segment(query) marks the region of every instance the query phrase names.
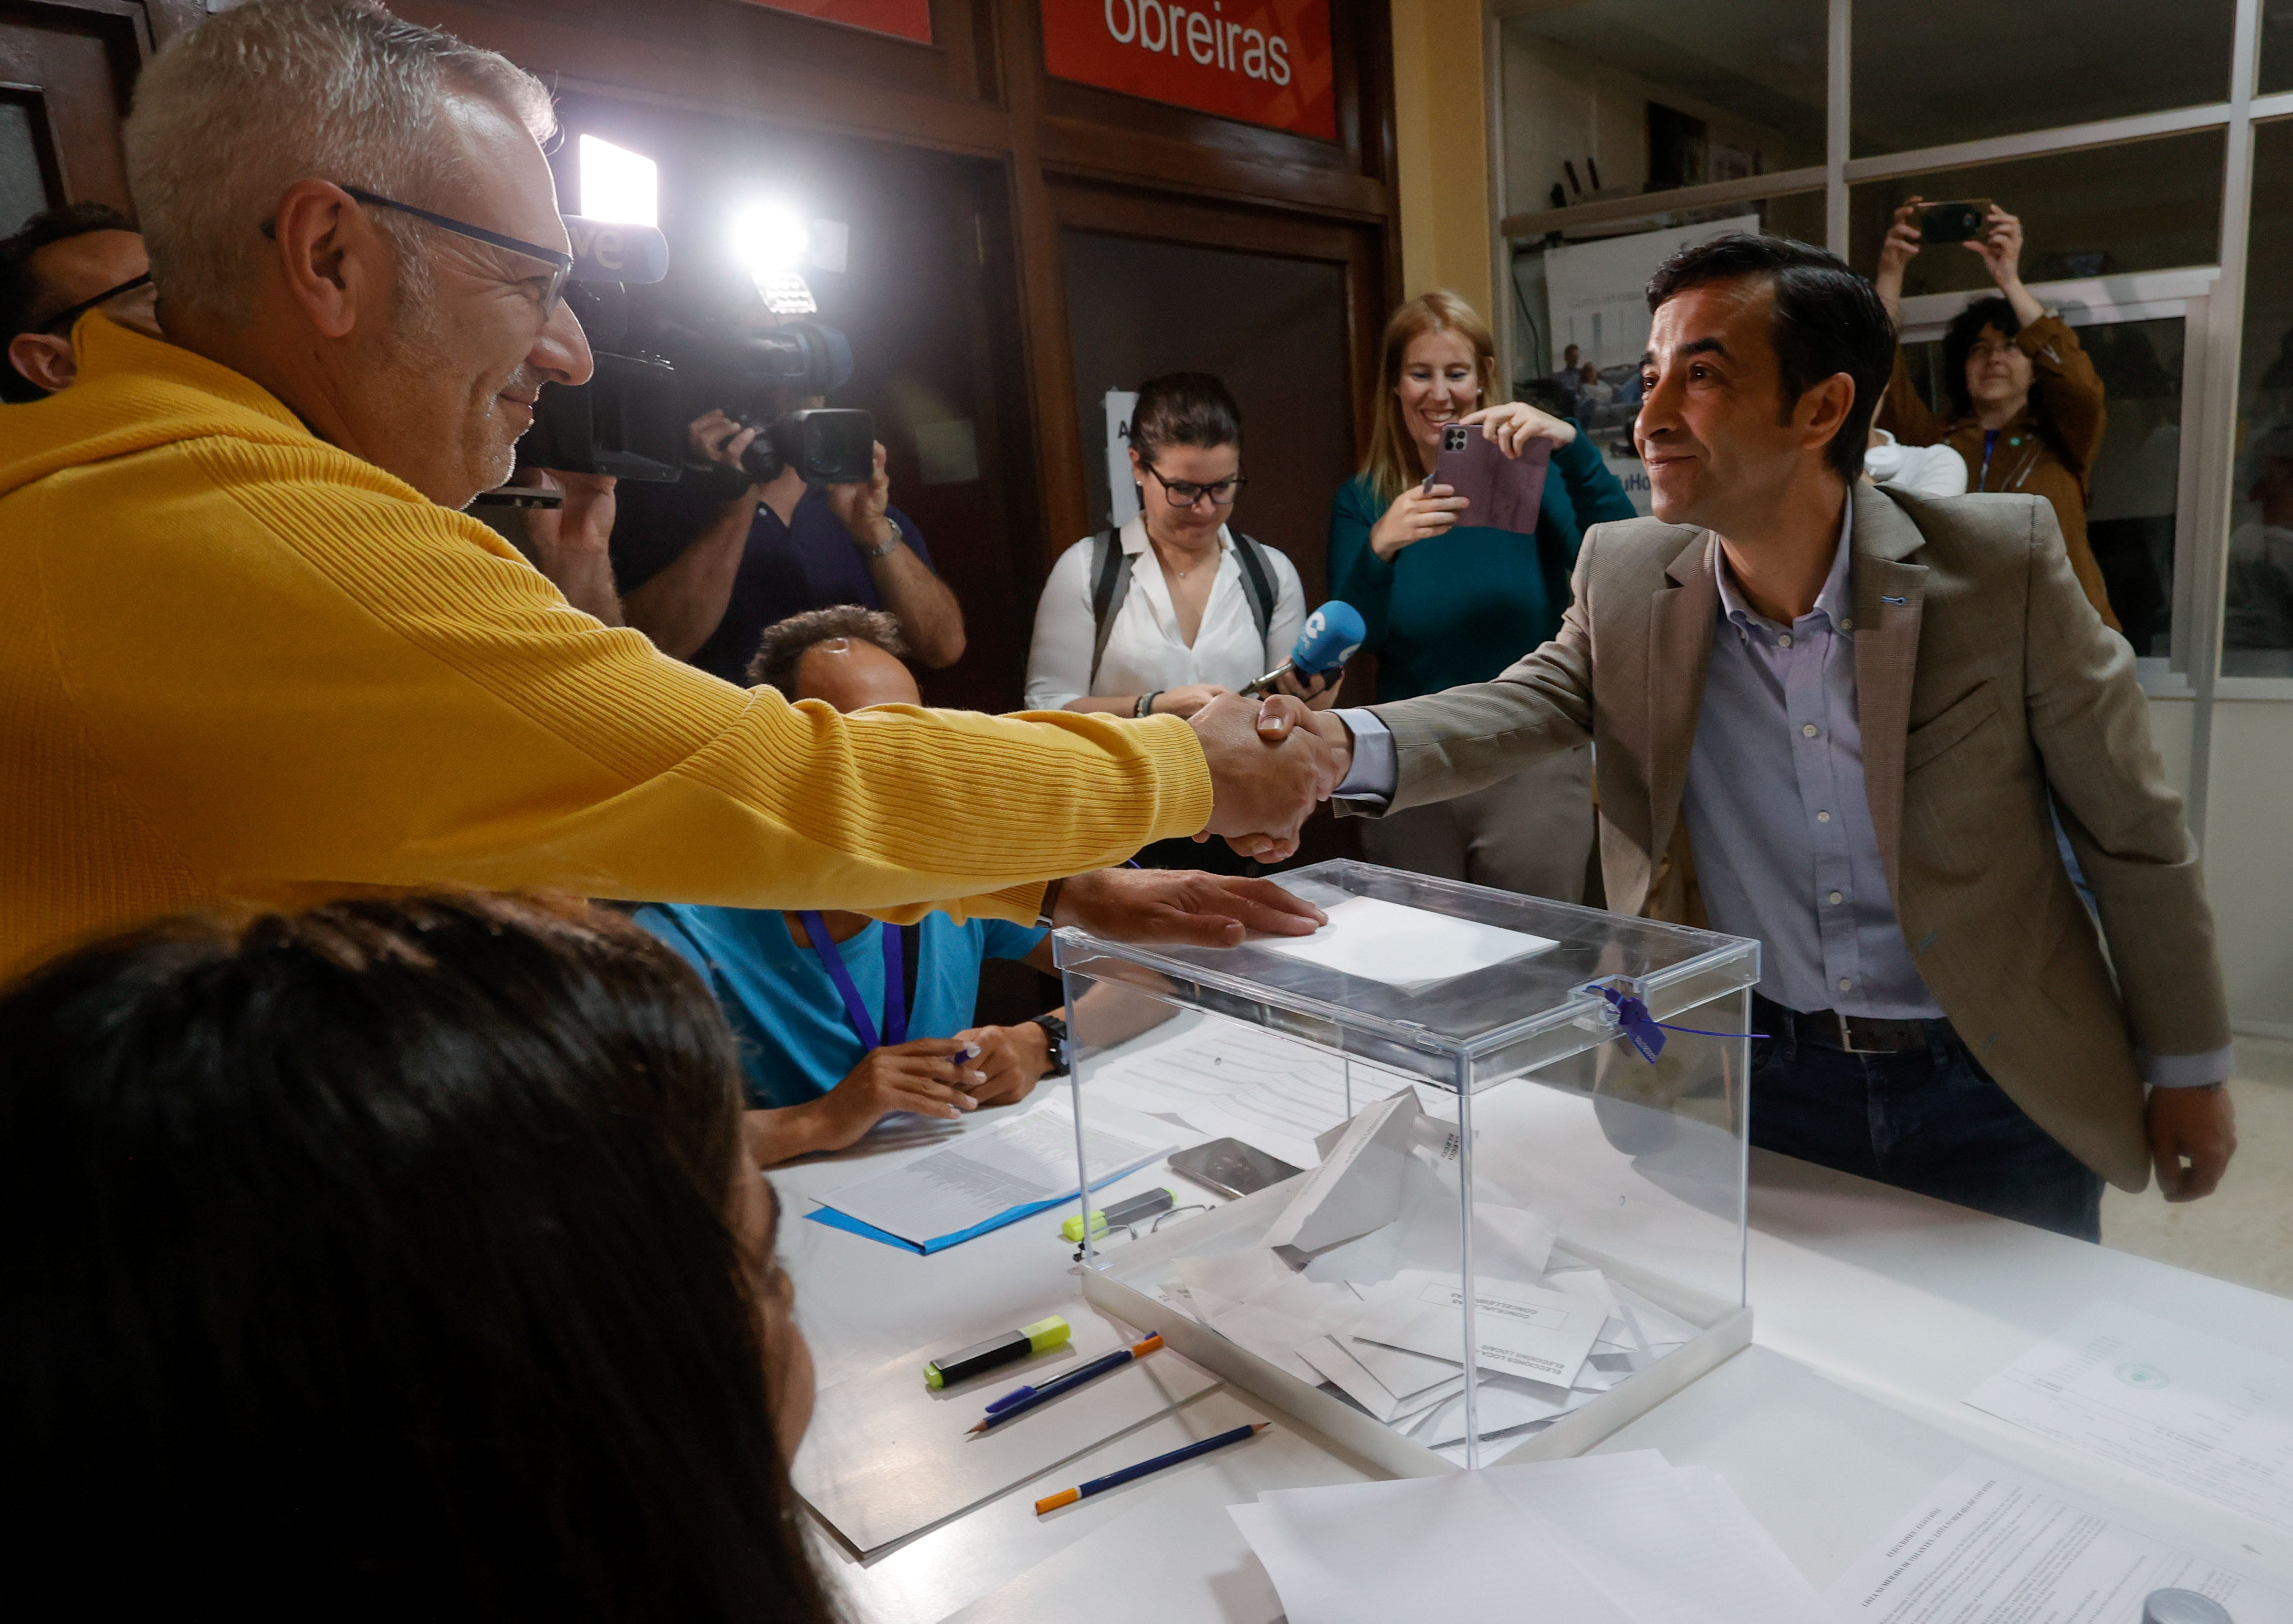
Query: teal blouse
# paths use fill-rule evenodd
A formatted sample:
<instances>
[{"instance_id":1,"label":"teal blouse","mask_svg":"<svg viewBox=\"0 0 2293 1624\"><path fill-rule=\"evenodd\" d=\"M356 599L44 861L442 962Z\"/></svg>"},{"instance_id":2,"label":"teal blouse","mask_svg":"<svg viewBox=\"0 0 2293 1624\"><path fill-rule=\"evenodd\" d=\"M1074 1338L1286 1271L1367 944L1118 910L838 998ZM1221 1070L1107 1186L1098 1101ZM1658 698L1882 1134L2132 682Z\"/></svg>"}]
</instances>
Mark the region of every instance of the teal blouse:
<instances>
[{"instance_id":1,"label":"teal blouse","mask_svg":"<svg viewBox=\"0 0 2293 1624\"><path fill-rule=\"evenodd\" d=\"M1385 510L1365 475L1349 481L1337 496L1329 528L1329 575L1332 595L1356 606L1368 628L1365 647L1378 657L1376 699L1386 702L1488 679L1556 634L1569 601L1568 579L1586 526L1636 516L1623 484L1607 469L1588 437L1581 434L1552 457L1535 536L1480 526L1461 526L1406 548L1390 562L1379 559L1369 545L1368 535Z\"/></svg>"}]
</instances>

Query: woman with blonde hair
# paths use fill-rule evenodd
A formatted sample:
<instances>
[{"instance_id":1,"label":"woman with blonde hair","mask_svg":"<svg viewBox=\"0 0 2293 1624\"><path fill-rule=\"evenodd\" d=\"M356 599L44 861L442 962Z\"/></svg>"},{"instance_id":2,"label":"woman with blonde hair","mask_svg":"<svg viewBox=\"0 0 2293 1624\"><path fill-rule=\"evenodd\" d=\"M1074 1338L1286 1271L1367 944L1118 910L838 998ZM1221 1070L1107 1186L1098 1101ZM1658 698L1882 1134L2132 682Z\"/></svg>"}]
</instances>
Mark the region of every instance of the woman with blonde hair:
<instances>
[{"instance_id":1,"label":"woman with blonde hair","mask_svg":"<svg viewBox=\"0 0 2293 1624\"><path fill-rule=\"evenodd\" d=\"M1338 492L1329 531L1329 575L1333 594L1362 612L1377 663L1376 699L1387 702L1490 678L1555 635L1570 600L1569 577L1585 525L1635 516L1625 491L1575 424L1520 402L1499 402L1495 345L1486 322L1456 294L1435 290L1397 309L1385 331L1372 447L1362 470ZM1361 824L1365 855L1388 865L1574 902L1582 899L1593 836L1589 748L1578 746L1483 791ZM1478 524L1449 485L1428 485L1444 429L1454 423L1477 426L1511 457L1535 437L1552 442L1552 459L1533 535Z\"/></svg>"}]
</instances>

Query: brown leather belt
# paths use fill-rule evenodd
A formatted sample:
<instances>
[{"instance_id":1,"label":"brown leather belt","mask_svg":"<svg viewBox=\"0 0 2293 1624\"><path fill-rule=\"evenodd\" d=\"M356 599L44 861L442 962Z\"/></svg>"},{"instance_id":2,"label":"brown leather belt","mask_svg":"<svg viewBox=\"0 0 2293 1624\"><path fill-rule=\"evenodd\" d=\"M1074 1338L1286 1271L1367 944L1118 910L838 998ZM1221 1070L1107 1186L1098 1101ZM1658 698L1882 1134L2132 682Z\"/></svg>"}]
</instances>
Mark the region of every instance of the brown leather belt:
<instances>
[{"instance_id":1,"label":"brown leather belt","mask_svg":"<svg viewBox=\"0 0 2293 1624\"><path fill-rule=\"evenodd\" d=\"M1754 1016L1762 1025L1787 1019L1796 1040L1851 1053L1895 1053L1926 1048L1937 1022L1927 1019L1895 1019L1851 1016L1830 1009L1801 1012L1762 998Z\"/></svg>"}]
</instances>

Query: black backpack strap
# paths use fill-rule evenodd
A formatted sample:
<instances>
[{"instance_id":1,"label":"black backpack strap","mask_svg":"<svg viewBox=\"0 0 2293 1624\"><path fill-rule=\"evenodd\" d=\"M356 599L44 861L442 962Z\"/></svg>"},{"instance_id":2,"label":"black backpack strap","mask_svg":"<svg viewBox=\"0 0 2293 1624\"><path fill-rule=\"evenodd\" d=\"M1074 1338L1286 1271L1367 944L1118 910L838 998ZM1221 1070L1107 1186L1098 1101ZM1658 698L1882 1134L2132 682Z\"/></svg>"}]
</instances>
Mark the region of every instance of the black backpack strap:
<instances>
[{"instance_id":1,"label":"black backpack strap","mask_svg":"<svg viewBox=\"0 0 2293 1624\"><path fill-rule=\"evenodd\" d=\"M1241 564L1245 591L1262 646L1269 630L1276 599L1272 569L1262 545L1239 532L1234 532L1237 558Z\"/></svg>"},{"instance_id":2,"label":"black backpack strap","mask_svg":"<svg viewBox=\"0 0 2293 1624\"><path fill-rule=\"evenodd\" d=\"M1121 547L1118 532L1112 528L1094 538L1092 568L1092 606L1095 633L1090 665L1089 691L1094 691L1100 665L1112 632L1114 618L1129 592L1132 564L1131 556Z\"/></svg>"},{"instance_id":3,"label":"black backpack strap","mask_svg":"<svg viewBox=\"0 0 2293 1624\"><path fill-rule=\"evenodd\" d=\"M900 926L903 972L903 994L910 1024L910 1035L912 1039L916 1035L913 1027L917 1005L916 1001L921 954L922 929L920 923Z\"/></svg>"}]
</instances>

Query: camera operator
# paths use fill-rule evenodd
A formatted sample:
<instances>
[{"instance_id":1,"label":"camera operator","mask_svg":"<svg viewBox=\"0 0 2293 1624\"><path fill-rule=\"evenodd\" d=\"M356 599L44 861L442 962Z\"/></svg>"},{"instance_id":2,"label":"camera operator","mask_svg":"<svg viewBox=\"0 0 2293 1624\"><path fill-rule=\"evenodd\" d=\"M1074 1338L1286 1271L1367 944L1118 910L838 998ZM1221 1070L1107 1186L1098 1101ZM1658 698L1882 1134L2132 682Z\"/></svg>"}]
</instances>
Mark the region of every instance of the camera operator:
<instances>
[{"instance_id":1,"label":"camera operator","mask_svg":"<svg viewBox=\"0 0 2293 1624\"><path fill-rule=\"evenodd\" d=\"M2111 629L2122 631L2088 540L2086 516L2093 466L2105 430L2104 386L2070 327L2029 292L2018 272L2024 236L2020 219L1992 203L1977 234L1961 245L1979 256L2000 292L1973 302L1951 321L1943 341L1948 414L1932 410L1916 387L1900 346L1876 422L1906 446L1949 445L1966 463L1968 491L2045 496L2054 510L2074 572L2087 599ZM1899 329L1905 270L1923 247L1924 199L1914 196L1898 208L1881 250L1873 284Z\"/></svg>"},{"instance_id":2,"label":"camera operator","mask_svg":"<svg viewBox=\"0 0 2293 1624\"><path fill-rule=\"evenodd\" d=\"M610 627L628 626L617 590L610 546L618 508L617 480L611 475L525 467L518 470L512 483L559 493L561 505L510 510L478 509L473 515L509 540L563 593L569 604Z\"/></svg>"},{"instance_id":3,"label":"camera operator","mask_svg":"<svg viewBox=\"0 0 2293 1624\"><path fill-rule=\"evenodd\" d=\"M890 505L884 447L876 445L874 478L870 483L811 485L794 466L725 498L722 485L697 476L694 468L672 485L623 485L612 553L627 622L647 634L662 651L728 680L741 682L767 625L806 610L851 603L892 613L919 662L933 669L954 663L966 646L961 610L952 590L933 572L923 539L912 522ZM688 457L704 468L740 469L742 455L764 431L713 409L689 425ZM771 398L771 416L823 404L823 398L783 392Z\"/></svg>"}]
</instances>

